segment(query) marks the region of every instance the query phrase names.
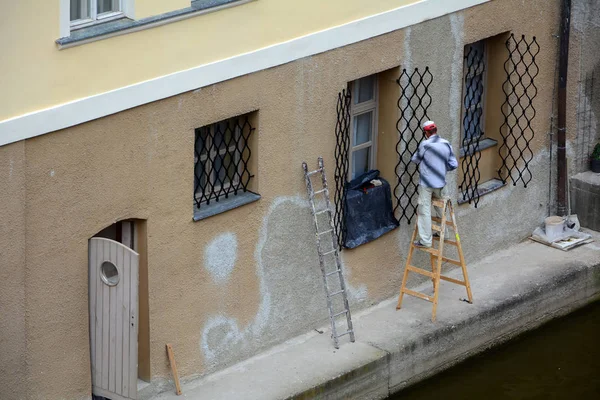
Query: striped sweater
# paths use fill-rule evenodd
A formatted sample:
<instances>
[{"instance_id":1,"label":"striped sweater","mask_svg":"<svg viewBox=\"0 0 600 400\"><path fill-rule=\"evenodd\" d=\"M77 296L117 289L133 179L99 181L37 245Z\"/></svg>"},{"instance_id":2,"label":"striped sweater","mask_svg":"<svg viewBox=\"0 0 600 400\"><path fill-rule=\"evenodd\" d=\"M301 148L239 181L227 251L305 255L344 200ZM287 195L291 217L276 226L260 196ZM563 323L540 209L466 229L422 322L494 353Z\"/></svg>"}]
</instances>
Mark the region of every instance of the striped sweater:
<instances>
[{"instance_id":1,"label":"striped sweater","mask_svg":"<svg viewBox=\"0 0 600 400\"><path fill-rule=\"evenodd\" d=\"M446 182L446 172L454 170L458 167L458 163L451 146L447 140L441 138L436 134L421 142L416 153L412 157L411 161L419 165L420 181L420 185L430 188L441 188L445 186Z\"/></svg>"}]
</instances>

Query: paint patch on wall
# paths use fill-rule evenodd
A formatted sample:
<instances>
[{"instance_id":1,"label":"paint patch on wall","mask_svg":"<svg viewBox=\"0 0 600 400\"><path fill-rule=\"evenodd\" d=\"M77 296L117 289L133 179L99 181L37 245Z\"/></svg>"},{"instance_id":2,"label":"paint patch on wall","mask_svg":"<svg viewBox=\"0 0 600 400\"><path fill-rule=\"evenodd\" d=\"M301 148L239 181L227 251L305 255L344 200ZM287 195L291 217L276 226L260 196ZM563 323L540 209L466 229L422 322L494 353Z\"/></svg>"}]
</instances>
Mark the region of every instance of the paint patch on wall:
<instances>
[{"instance_id":1,"label":"paint patch on wall","mask_svg":"<svg viewBox=\"0 0 600 400\"><path fill-rule=\"evenodd\" d=\"M235 234L230 232L226 232L218 236L209 243L206 248L205 255L204 266L210 274L214 282L218 284L223 284L227 282L234 268L237 257L237 238Z\"/></svg>"},{"instance_id":2,"label":"paint patch on wall","mask_svg":"<svg viewBox=\"0 0 600 400\"><path fill-rule=\"evenodd\" d=\"M240 326L237 319L222 312L209 317L202 328L200 346L208 369L216 369L225 367L275 345L286 339L305 333L315 328L322 328L328 326L328 317L327 306L315 243L314 226L308 202L303 195L276 197L263 217L254 254L260 299L255 316L247 326ZM349 299L354 304L365 301L368 296L366 285L352 286L348 281L351 272L343 266L345 272Z\"/></svg>"}]
</instances>

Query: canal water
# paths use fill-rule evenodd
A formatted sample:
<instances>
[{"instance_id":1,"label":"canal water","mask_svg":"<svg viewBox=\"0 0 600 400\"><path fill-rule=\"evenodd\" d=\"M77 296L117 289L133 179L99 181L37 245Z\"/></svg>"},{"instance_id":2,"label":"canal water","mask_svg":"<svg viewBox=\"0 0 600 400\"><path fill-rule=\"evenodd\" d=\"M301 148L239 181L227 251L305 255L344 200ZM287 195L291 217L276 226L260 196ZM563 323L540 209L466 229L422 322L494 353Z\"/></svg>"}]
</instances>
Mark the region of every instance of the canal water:
<instances>
[{"instance_id":1,"label":"canal water","mask_svg":"<svg viewBox=\"0 0 600 400\"><path fill-rule=\"evenodd\" d=\"M405 390L391 396L388 400L475 399L491 400L560 399L600 399L600 301L565 317L549 322L536 330L522 335L498 347L477 356L473 357L454 367Z\"/></svg>"}]
</instances>

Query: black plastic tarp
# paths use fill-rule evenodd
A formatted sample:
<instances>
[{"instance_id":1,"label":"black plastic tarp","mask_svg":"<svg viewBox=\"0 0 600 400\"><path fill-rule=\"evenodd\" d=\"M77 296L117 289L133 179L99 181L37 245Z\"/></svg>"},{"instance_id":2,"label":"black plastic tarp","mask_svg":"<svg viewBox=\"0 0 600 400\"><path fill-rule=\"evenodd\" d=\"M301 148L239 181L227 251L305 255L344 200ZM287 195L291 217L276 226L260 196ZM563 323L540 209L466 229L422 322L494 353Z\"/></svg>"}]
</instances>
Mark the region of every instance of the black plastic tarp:
<instances>
[{"instance_id":1,"label":"black plastic tarp","mask_svg":"<svg viewBox=\"0 0 600 400\"><path fill-rule=\"evenodd\" d=\"M346 238L344 246L348 248L353 248L374 240L399 226L398 222L393 213L390 184L384 179L379 177L379 170L372 170L359 176L347 184L345 211ZM371 183L372 179L381 181L381 185L376 186Z\"/></svg>"}]
</instances>

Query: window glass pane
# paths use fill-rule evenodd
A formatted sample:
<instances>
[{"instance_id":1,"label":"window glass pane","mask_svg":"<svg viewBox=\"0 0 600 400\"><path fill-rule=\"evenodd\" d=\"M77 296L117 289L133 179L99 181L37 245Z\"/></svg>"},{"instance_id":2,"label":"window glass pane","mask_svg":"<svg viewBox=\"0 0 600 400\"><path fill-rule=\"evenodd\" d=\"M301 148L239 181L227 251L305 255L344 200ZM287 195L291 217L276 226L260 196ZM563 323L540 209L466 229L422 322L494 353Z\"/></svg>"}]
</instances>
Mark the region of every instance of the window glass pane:
<instances>
[{"instance_id":1,"label":"window glass pane","mask_svg":"<svg viewBox=\"0 0 600 400\"><path fill-rule=\"evenodd\" d=\"M216 173L219 179L214 183L219 186L222 183L226 185L232 181L234 176L235 170L235 166L232 155L230 153L226 153L220 156L215 157L214 168Z\"/></svg>"},{"instance_id":2,"label":"window glass pane","mask_svg":"<svg viewBox=\"0 0 600 400\"><path fill-rule=\"evenodd\" d=\"M221 121L221 122L214 124L214 145L220 149L225 149L228 144L233 144L232 140L232 129L230 128L235 123L232 121Z\"/></svg>"},{"instance_id":3,"label":"window glass pane","mask_svg":"<svg viewBox=\"0 0 600 400\"><path fill-rule=\"evenodd\" d=\"M207 180L207 176L205 166L205 161L198 161L195 166L195 170L194 183L196 192L202 192L206 188Z\"/></svg>"},{"instance_id":4,"label":"window glass pane","mask_svg":"<svg viewBox=\"0 0 600 400\"><path fill-rule=\"evenodd\" d=\"M105 13L107 12L118 11L118 0L97 0L97 14Z\"/></svg>"},{"instance_id":5,"label":"window glass pane","mask_svg":"<svg viewBox=\"0 0 600 400\"><path fill-rule=\"evenodd\" d=\"M371 147L366 148L362 149L352 152L352 179L365 172L369 171L370 167L370 153Z\"/></svg>"},{"instance_id":6,"label":"window glass pane","mask_svg":"<svg viewBox=\"0 0 600 400\"><path fill-rule=\"evenodd\" d=\"M371 141L372 131L372 126L373 112L368 112L354 117L354 146Z\"/></svg>"},{"instance_id":7,"label":"window glass pane","mask_svg":"<svg viewBox=\"0 0 600 400\"><path fill-rule=\"evenodd\" d=\"M198 155L206 155L208 152L208 141L207 141L209 134L209 128L207 127L203 127L197 130L196 131L196 142L195 140L196 151Z\"/></svg>"},{"instance_id":8,"label":"window glass pane","mask_svg":"<svg viewBox=\"0 0 600 400\"><path fill-rule=\"evenodd\" d=\"M465 108L473 107L479 105L483 102L484 89L483 82L483 75L478 75L471 77L467 77L465 84L466 86L464 90L465 94L464 103Z\"/></svg>"},{"instance_id":9,"label":"window glass pane","mask_svg":"<svg viewBox=\"0 0 600 400\"><path fill-rule=\"evenodd\" d=\"M355 103L360 103L374 99L374 92L376 75L372 75L370 76L359 79L356 85L358 89L358 96L355 96Z\"/></svg>"},{"instance_id":10,"label":"window glass pane","mask_svg":"<svg viewBox=\"0 0 600 400\"><path fill-rule=\"evenodd\" d=\"M463 89L464 96L463 103L464 110L463 121L463 145L465 145L472 139L483 135L482 119L483 119L485 66L485 50L484 41L480 41L465 47L465 85Z\"/></svg>"},{"instance_id":11,"label":"window glass pane","mask_svg":"<svg viewBox=\"0 0 600 400\"><path fill-rule=\"evenodd\" d=\"M484 58L484 43L485 42L481 41L467 46L466 53L466 59L467 67L472 68L474 73L481 73L484 66L483 64Z\"/></svg>"},{"instance_id":12,"label":"window glass pane","mask_svg":"<svg viewBox=\"0 0 600 400\"><path fill-rule=\"evenodd\" d=\"M477 109L467 111L465 117L464 122L464 138L468 140L469 139L478 137L483 134L481 124L482 111L481 108L475 108Z\"/></svg>"},{"instance_id":13,"label":"window glass pane","mask_svg":"<svg viewBox=\"0 0 600 400\"><path fill-rule=\"evenodd\" d=\"M70 19L71 21L90 18L90 0L70 0Z\"/></svg>"}]
</instances>

